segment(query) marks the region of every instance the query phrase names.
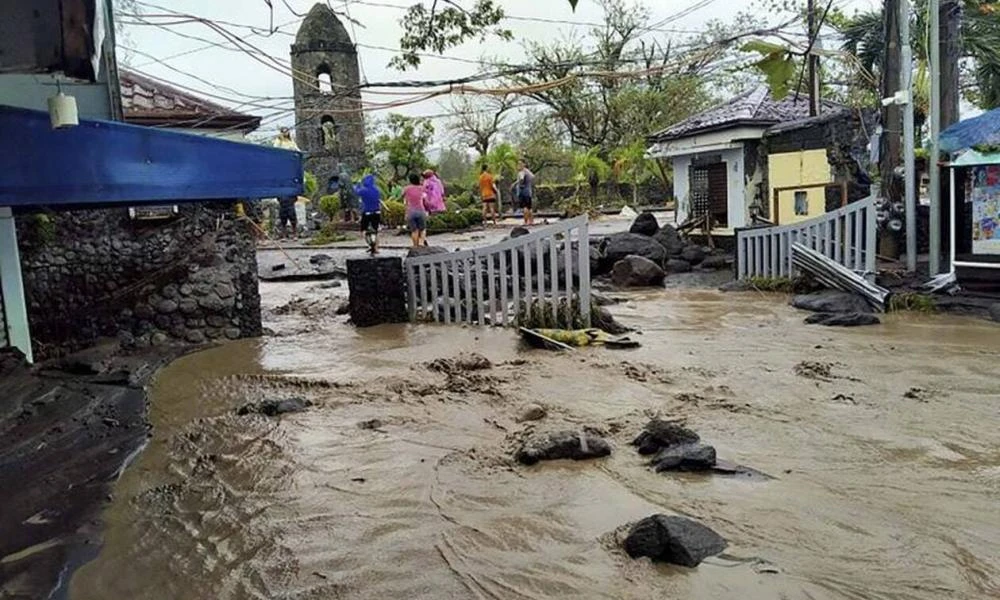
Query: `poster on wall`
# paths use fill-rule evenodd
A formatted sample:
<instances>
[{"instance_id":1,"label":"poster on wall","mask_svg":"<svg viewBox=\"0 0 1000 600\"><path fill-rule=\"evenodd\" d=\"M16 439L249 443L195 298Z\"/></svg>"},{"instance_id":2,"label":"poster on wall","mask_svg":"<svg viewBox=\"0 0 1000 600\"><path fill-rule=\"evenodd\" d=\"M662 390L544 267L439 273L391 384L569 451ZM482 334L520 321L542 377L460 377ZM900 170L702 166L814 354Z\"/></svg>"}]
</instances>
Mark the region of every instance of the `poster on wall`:
<instances>
[{"instance_id":1,"label":"poster on wall","mask_svg":"<svg viewBox=\"0 0 1000 600\"><path fill-rule=\"evenodd\" d=\"M974 254L1000 254L1000 165L990 165L973 168L973 179L971 199L972 205L972 249Z\"/></svg>"}]
</instances>

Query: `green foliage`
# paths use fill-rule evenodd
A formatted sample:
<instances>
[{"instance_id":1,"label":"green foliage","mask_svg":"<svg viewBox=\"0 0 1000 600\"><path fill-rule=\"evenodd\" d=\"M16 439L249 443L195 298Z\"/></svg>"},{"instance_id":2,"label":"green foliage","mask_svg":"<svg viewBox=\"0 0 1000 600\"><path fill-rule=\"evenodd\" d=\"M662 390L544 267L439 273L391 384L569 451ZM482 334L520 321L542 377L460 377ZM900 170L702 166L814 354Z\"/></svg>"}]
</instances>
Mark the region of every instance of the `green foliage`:
<instances>
[{"instance_id":1,"label":"green foliage","mask_svg":"<svg viewBox=\"0 0 1000 600\"><path fill-rule=\"evenodd\" d=\"M392 181L400 180L412 172L418 172L430 166L426 153L434 138L435 129L430 119L410 117L392 112L385 120L374 123L375 131L368 148L369 160L381 174Z\"/></svg>"},{"instance_id":2,"label":"green foliage","mask_svg":"<svg viewBox=\"0 0 1000 600\"><path fill-rule=\"evenodd\" d=\"M33 216L33 230L32 234L34 238L43 245L53 242L56 238L56 230L55 223L48 214L38 213Z\"/></svg>"},{"instance_id":3,"label":"green foliage","mask_svg":"<svg viewBox=\"0 0 1000 600\"><path fill-rule=\"evenodd\" d=\"M460 211L461 215L466 222L468 226L477 226L483 224L483 214L481 209L477 208L465 208Z\"/></svg>"},{"instance_id":4,"label":"green foliage","mask_svg":"<svg viewBox=\"0 0 1000 600\"><path fill-rule=\"evenodd\" d=\"M435 214L430 216L427 221L427 229L428 233L439 233L462 230L468 228L469 224L465 216L459 212L445 212Z\"/></svg>"},{"instance_id":5,"label":"green foliage","mask_svg":"<svg viewBox=\"0 0 1000 600\"><path fill-rule=\"evenodd\" d=\"M308 171L305 171L303 177L304 191L304 195L309 198L313 198L318 189L318 183L314 174Z\"/></svg>"},{"instance_id":6,"label":"green foliage","mask_svg":"<svg viewBox=\"0 0 1000 600\"><path fill-rule=\"evenodd\" d=\"M796 288L795 282L791 279L786 277L751 277L746 281L750 286L759 291L766 292L789 293L794 293Z\"/></svg>"},{"instance_id":7,"label":"green foliage","mask_svg":"<svg viewBox=\"0 0 1000 600\"><path fill-rule=\"evenodd\" d=\"M799 65L790 51L784 46L760 40L751 40L743 45L741 50L745 52L752 52L760 54L764 57L753 65L765 75L772 96L779 100L785 98L796 85L796 80L799 70Z\"/></svg>"},{"instance_id":8,"label":"green foliage","mask_svg":"<svg viewBox=\"0 0 1000 600\"><path fill-rule=\"evenodd\" d=\"M446 208L447 212L459 212L463 207L458 204L453 198L449 197L446 201Z\"/></svg>"},{"instance_id":9,"label":"green foliage","mask_svg":"<svg viewBox=\"0 0 1000 600\"><path fill-rule=\"evenodd\" d=\"M890 296L888 306L888 310L892 312L903 311L908 311L928 313L936 312L937 308L935 300L932 296L925 294L913 292L903 292Z\"/></svg>"},{"instance_id":10,"label":"green foliage","mask_svg":"<svg viewBox=\"0 0 1000 600\"><path fill-rule=\"evenodd\" d=\"M328 222L314 235L305 244L315 246L335 243L349 241L355 238L337 229L333 222Z\"/></svg>"},{"instance_id":11,"label":"green foliage","mask_svg":"<svg viewBox=\"0 0 1000 600\"><path fill-rule=\"evenodd\" d=\"M329 219L333 220L337 219L341 210L341 204L339 194L333 194L331 195L324 195L319 198L317 206L318 210Z\"/></svg>"},{"instance_id":12,"label":"green foliage","mask_svg":"<svg viewBox=\"0 0 1000 600\"><path fill-rule=\"evenodd\" d=\"M433 2L429 10L423 2L412 4L400 21L405 33L400 41L401 54L391 60L389 65L400 70L418 67L421 63L421 53L428 51L440 54L469 40L476 39L484 42L492 36L505 40L513 39L513 33L499 25L505 16L503 9L492 0L476 0L475 4L467 10L455 2Z\"/></svg>"},{"instance_id":13,"label":"green foliage","mask_svg":"<svg viewBox=\"0 0 1000 600\"><path fill-rule=\"evenodd\" d=\"M405 206L403 202L396 200L384 200L382 206L382 221L387 227L394 228L402 227L405 223Z\"/></svg>"},{"instance_id":14,"label":"green foliage","mask_svg":"<svg viewBox=\"0 0 1000 600\"><path fill-rule=\"evenodd\" d=\"M519 326L534 329L567 329L572 330L588 328L588 325L581 316L579 302L575 299L568 301L564 298L557 301L555 314L553 314L553 300L536 299L529 302L522 301L519 305L515 323ZM595 326L604 320L597 305L591 307L591 321Z\"/></svg>"}]
</instances>

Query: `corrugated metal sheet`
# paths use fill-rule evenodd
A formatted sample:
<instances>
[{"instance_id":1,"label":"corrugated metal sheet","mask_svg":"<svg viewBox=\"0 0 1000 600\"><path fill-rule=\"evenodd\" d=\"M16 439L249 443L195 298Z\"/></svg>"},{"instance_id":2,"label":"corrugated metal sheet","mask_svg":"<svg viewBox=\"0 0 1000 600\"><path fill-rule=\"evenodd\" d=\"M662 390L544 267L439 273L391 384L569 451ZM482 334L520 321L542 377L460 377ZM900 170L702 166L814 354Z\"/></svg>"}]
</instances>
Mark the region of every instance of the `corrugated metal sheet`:
<instances>
[{"instance_id":1,"label":"corrugated metal sheet","mask_svg":"<svg viewBox=\"0 0 1000 600\"><path fill-rule=\"evenodd\" d=\"M81 121L79 126L57 130L51 129L48 113L0 106L0 158L0 206L22 207L45 206L106 206L154 203L293 196L302 194L302 156L296 152L108 121Z\"/></svg>"},{"instance_id":2,"label":"corrugated metal sheet","mask_svg":"<svg viewBox=\"0 0 1000 600\"><path fill-rule=\"evenodd\" d=\"M1000 145L1000 107L976 117L964 120L951 126L940 134L940 147L942 152L955 152L976 146L985 145Z\"/></svg>"}]
</instances>

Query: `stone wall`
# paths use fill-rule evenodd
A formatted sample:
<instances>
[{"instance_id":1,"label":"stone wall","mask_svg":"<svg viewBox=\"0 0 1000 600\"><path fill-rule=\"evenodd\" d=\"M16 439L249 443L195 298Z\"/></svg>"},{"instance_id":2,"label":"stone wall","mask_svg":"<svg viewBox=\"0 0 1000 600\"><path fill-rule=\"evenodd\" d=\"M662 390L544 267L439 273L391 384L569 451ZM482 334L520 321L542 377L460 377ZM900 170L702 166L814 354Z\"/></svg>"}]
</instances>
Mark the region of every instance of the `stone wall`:
<instances>
[{"instance_id":1,"label":"stone wall","mask_svg":"<svg viewBox=\"0 0 1000 600\"><path fill-rule=\"evenodd\" d=\"M257 336L262 334L254 236L246 222L236 220L233 206L228 203L181 205L177 216L167 221L132 221L124 208L20 216L17 220L24 284L36 357L54 357L89 345L99 338L116 337L127 346L145 346L175 341L198 344L208 341Z\"/></svg>"},{"instance_id":2,"label":"stone wall","mask_svg":"<svg viewBox=\"0 0 1000 600\"><path fill-rule=\"evenodd\" d=\"M349 311L353 324L359 327L367 327L380 324L404 322L408 320L405 290L405 281L402 259L398 257L377 257L379 258L351 259L347 261L349 296Z\"/></svg>"}]
</instances>

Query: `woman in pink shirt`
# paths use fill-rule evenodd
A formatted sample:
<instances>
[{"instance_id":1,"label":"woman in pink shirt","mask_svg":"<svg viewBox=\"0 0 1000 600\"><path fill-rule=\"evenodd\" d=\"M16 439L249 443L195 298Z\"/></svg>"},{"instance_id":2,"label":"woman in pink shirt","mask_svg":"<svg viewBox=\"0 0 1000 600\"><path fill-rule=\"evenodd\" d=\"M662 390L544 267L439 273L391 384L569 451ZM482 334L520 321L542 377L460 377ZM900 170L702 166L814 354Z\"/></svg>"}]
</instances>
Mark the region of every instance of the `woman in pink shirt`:
<instances>
[{"instance_id":1,"label":"woman in pink shirt","mask_svg":"<svg viewBox=\"0 0 1000 600\"><path fill-rule=\"evenodd\" d=\"M402 198L406 208L406 220L411 236L413 247L426 245L427 207L427 195L418 175L414 173L409 176L409 184L403 189Z\"/></svg>"}]
</instances>

